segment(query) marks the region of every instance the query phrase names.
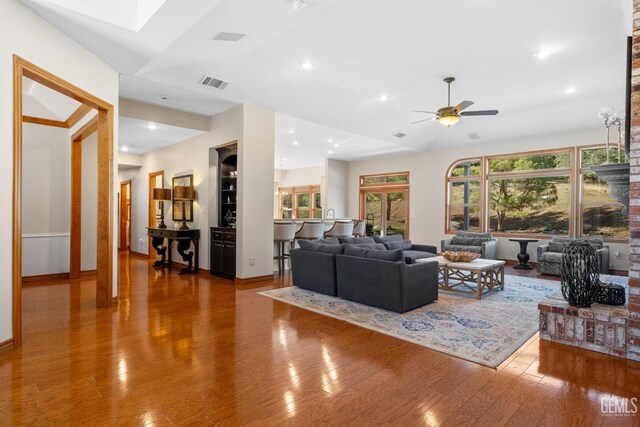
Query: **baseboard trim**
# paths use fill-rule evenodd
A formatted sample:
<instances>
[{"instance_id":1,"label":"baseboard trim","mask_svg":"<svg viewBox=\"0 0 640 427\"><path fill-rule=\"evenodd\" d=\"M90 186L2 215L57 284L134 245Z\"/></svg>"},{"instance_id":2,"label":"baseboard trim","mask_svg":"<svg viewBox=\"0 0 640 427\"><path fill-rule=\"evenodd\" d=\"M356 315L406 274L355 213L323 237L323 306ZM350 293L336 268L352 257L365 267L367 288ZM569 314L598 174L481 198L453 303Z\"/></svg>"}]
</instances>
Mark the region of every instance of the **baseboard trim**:
<instances>
[{"instance_id":1,"label":"baseboard trim","mask_svg":"<svg viewBox=\"0 0 640 427\"><path fill-rule=\"evenodd\" d=\"M136 257L139 258L147 259L147 260L151 259L149 256L149 255L138 252L131 250L129 252L130 256Z\"/></svg>"},{"instance_id":2,"label":"baseboard trim","mask_svg":"<svg viewBox=\"0 0 640 427\"><path fill-rule=\"evenodd\" d=\"M611 275L624 276L628 276L628 271L620 270L616 270L610 269L610 273Z\"/></svg>"},{"instance_id":3,"label":"baseboard trim","mask_svg":"<svg viewBox=\"0 0 640 427\"><path fill-rule=\"evenodd\" d=\"M0 351L6 350L13 347L15 343L13 338L9 339L0 343Z\"/></svg>"},{"instance_id":4,"label":"baseboard trim","mask_svg":"<svg viewBox=\"0 0 640 427\"><path fill-rule=\"evenodd\" d=\"M44 281L61 280L69 280L70 274L68 273L58 273L56 274L49 274L33 276L22 277L22 283L28 283Z\"/></svg>"},{"instance_id":5,"label":"baseboard trim","mask_svg":"<svg viewBox=\"0 0 640 427\"><path fill-rule=\"evenodd\" d=\"M248 278L240 278L236 277L235 281L239 284L249 284L263 281L272 280L273 280L274 276L272 273L271 275L267 275Z\"/></svg>"}]
</instances>

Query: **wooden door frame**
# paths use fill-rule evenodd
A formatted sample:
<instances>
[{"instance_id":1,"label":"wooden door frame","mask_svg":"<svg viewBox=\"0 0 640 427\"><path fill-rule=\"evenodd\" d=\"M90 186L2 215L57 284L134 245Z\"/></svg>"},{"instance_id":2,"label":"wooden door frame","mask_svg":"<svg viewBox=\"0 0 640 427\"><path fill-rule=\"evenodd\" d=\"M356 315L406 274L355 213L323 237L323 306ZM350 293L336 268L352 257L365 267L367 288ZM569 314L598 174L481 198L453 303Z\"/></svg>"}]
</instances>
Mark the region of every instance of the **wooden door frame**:
<instances>
[{"instance_id":1,"label":"wooden door frame","mask_svg":"<svg viewBox=\"0 0 640 427\"><path fill-rule=\"evenodd\" d=\"M156 201L153 200L153 189L157 187L155 187L155 182L158 176L162 176L162 188L164 188L164 170L157 171L148 173L148 227L151 227L151 225L155 220L155 205ZM151 260L157 256L153 251L152 243L152 239L148 238L147 246L148 250L148 256Z\"/></svg>"},{"instance_id":2,"label":"wooden door frame","mask_svg":"<svg viewBox=\"0 0 640 427\"><path fill-rule=\"evenodd\" d=\"M98 111L97 120L98 142L98 159L97 163L98 183L97 195L98 203L97 242L96 302L98 308L106 308L116 303L113 299L113 141L114 106L18 56L14 54L13 59L13 153L13 252L12 256L13 296L13 320L12 324L14 345L19 346L22 342L22 180L23 116L23 76L30 79Z\"/></svg>"},{"instance_id":3,"label":"wooden door frame","mask_svg":"<svg viewBox=\"0 0 640 427\"><path fill-rule=\"evenodd\" d=\"M361 220L366 220L365 216L366 210L366 193L379 193L383 195L382 206L384 211L386 209L387 195L389 193L396 193L405 192L405 229L404 238L409 240L410 228L410 184L393 186L365 187L360 188L360 203L359 216ZM386 237L386 220L387 222L386 213L381 216L381 230L383 230Z\"/></svg>"},{"instance_id":4,"label":"wooden door frame","mask_svg":"<svg viewBox=\"0 0 640 427\"><path fill-rule=\"evenodd\" d=\"M123 208L126 199L123 198L123 187L129 186L129 212L130 210L132 190L132 180L131 179L120 182L119 205L119 225L120 229L119 238L119 250L124 251L130 250L130 245L128 248L126 244L127 240L126 238L127 234L123 233L122 226L122 222ZM131 243L131 224L128 231L129 243Z\"/></svg>"}]
</instances>

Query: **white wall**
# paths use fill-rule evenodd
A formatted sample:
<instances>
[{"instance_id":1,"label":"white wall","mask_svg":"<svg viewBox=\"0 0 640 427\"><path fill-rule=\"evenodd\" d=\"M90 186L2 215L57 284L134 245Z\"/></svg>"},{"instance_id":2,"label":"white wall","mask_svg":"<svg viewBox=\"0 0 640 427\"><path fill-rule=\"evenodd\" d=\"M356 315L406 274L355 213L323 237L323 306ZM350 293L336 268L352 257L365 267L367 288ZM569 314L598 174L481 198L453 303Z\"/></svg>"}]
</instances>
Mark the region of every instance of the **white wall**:
<instances>
[{"instance_id":1,"label":"white wall","mask_svg":"<svg viewBox=\"0 0 640 427\"><path fill-rule=\"evenodd\" d=\"M114 129L114 142L117 147L118 136L117 110L118 98L118 73L99 59L56 29L16 0L0 0L0 69L0 116L0 199L0 236L12 236L13 147L11 143L13 136L13 55L15 54L45 69L59 77L116 106ZM0 343L12 338L12 255L12 243L10 238L0 240L0 252L8 255L0 258ZM117 249L115 227L113 237L113 251L114 272L117 272ZM117 172L117 151L114 149L114 177ZM117 274L113 274L114 296L117 292ZM114 218L117 209L114 205Z\"/></svg>"},{"instance_id":2,"label":"white wall","mask_svg":"<svg viewBox=\"0 0 640 427\"><path fill-rule=\"evenodd\" d=\"M23 128L22 211L23 255L22 276L25 277L69 272L70 181L70 137L68 129L24 123Z\"/></svg>"},{"instance_id":3,"label":"white wall","mask_svg":"<svg viewBox=\"0 0 640 427\"><path fill-rule=\"evenodd\" d=\"M317 166L314 166L302 168L288 169L284 170L278 169L274 169L274 181L281 187L305 186L314 185L324 185L325 169L324 165Z\"/></svg>"},{"instance_id":4,"label":"white wall","mask_svg":"<svg viewBox=\"0 0 640 427\"><path fill-rule=\"evenodd\" d=\"M335 212L335 218L347 218L349 213L348 208L348 186L347 186L349 175L349 163L343 161L332 159L327 159L325 164L326 172L326 184L324 194L324 201L323 205L325 210L333 209Z\"/></svg>"},{"instance_id":5,"label":"white wall","mask_svg":"<svg viewBox=\"0 0 640 427\"><path fill-rule=\"evenodd\" d=\"M97 205L98 201L97 192L98 185L97 164L97 131L82 141L82 158L81 217L81 271L91 271L96 269L97 259ZM116 221L118 217L114 216L114 228L117 229ZM114 204L117 205L117 197L114 197Z\"/></svg>"},{"instance_id":6,"label":"white wall","mask_svg":"<svg viewBox=\"0 0 640 427\"><path fill-rule=\"evenodd\" d=\"M456 160L475 156L490 155L602 143L602 130L595 130L505 142L484 144L476 144L444 151L438 151L423 153L416 153L406 156L390 157L349 163L349 215L355 218L359 213L359 175L405 171L410 171L410 239L418 243L434 244L440 247L440 240L445 238L445 181L447 169ZM628 244L610 244L612 256L611 261L612 269L628 270L628 259L629 249ZM498 238L498 258L514 260L519 251L517 243L509 242L507 238ZM538 245L545 244L546 239L537 244L529 244L528 250L532 261L536 261L536 249ZM613 256L616 251L621 253L619 257Z\"/></svg>"}]
</instances>

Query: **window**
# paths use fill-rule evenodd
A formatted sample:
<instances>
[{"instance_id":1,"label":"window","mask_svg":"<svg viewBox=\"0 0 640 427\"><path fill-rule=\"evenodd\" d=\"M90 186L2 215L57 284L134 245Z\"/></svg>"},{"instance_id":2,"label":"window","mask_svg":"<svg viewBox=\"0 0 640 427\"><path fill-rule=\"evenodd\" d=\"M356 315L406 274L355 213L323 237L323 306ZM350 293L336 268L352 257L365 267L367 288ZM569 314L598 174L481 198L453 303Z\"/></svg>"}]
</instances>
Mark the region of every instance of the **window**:
<instances>
[{"instance_id":1,"label":"window","mask_svg":"<svg viewBox=\"0 0 640 427\"><path fill-rule=\"evenodd\" d=\"M282 187L278 188L278 206L279 218L287 219L298 218L302 219L313 218L322 218L322 210L320 186L305 186L301 187Z\"/></svg>"},{"instance_id":2,"label":"window","mask_svg":"<svg viewBox=\"0 0 640 427\"><path fill-rule=\"evenodd\" d=\"M451 233L457 230L484 231L514 235L553 235L588 236L595 235L613 238L628 238L628 217L622 214L623 206L608 194L608 186L590 170L590 166L602 164L606 159L606 149L602 146L568 148L543 152L524 153L459 160L450 167L447 178L446 232ZM612 148L609 153L611 162L618 162L618 149Z\"/></svg>"},{"instance_id":3,"label":"window","mask_svg":"<svg viewBox=\"0 0 640 427\"><path fill-rule=\"evenodd\" d=\"M360 218L366 220L366 231L368 235L392 235L399 234L408 240L409 230L408 220L409 216L409 176L408 172L379 175L360 176Z\"/></svg>"},{"instance_id":4,"label":"window","mask_svg":"<svg viewBox=\"0 0 640 427\"><path fill-rule=\"evenodd\" d=\"M489 215L489 230L494 232L536 234L570 234L570 153L566 151L541 155L518 156L493 158L488 158L489 170L488 177Z\"/></svg>"},{"instance_id":5,"label":"window","mask_svg":"<svg viewBox=\"0 0 640 427\"><path fill-rule=\"evenodd\" d=\"M608 194L608 185L590 170L589 166L602 164L606 159L606 150L602 147L586 148L581 150L580 180L581 190L580 219L581 235L590 236L594 235L610 237L629 237L628 216L622 214L623 206ZM618 159L618 150L614 147L610 152L610 161L617 163L619 159L625 161L623 152Z\"/></svg>"}]
</instances>

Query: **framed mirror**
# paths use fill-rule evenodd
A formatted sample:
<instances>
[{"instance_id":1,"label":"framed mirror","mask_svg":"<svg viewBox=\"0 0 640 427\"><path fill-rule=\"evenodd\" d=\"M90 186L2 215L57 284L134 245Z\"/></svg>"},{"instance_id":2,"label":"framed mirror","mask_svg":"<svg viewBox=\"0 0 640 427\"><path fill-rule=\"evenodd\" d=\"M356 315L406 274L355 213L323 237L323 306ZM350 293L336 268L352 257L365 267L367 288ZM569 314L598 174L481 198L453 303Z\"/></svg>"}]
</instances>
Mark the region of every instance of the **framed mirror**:
<instances>
[{"instance_id":1,"label":"framed mirror","mask_svg":"<svg viewBox=\"0 0 640 427\"><path fill-rule=\"evenodd\" d=\"M175 188L178 186L193 186L193 175L191 174L189 175L178 176L172 178L172 219L175 223L183 220L183 214L182 210L183 206L183 201L177 201L173 198L175 193ZM193 222L193 201L185 201L184 204L186 216L185 217L187 222Z\"/></svg>"}]
</instances>

